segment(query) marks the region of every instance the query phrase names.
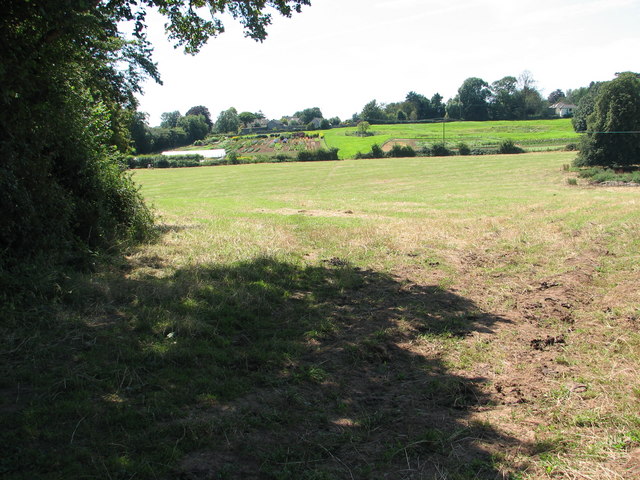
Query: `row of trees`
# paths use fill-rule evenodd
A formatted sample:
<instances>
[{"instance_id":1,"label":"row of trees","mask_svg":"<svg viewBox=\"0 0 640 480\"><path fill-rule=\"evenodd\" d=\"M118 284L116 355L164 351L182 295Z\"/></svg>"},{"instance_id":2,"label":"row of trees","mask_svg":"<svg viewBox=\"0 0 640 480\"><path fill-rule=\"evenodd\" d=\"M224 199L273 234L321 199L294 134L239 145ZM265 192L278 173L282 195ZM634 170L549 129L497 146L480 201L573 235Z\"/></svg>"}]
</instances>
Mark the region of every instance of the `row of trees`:
<instances>
[{"instance_id":1,"label":"row of trees","mask_svg":"<svg viewBox=\"0 0 640 480\"><path fill-rule=\"evenodd\" d=\"M366 121L372 123L415 121L447 117L454 119L481 121L486 120L522 120L548 117L553 114L548 107L557 101L565 99L569 101L561 90L556 90L545 101L535 86L535 81L529 72L524 72L519 77L507 76L490 84L481 78L473 77L467 78L460 87L456 96L443 104L443 97L437 92L430 99L413 91L408 93L404 101L380 105L375 99L365 105L362 111L353 115L353 122Z\"/></svg>"},{"instance_id":2,"label":"row of trees","mask_svg":"<svg viewBox=\"0 0 640 480\"><path fill-rule=\"evenodd\" d=\"M129 127L132 140L136 153L143 154L171 149L191 144L198 140L204 139L211 130L212 125L208 109L202 106L193 107L183 116L177 111L162 113L161 124L157 127L149 127L147 114L138 111L132 116Z\"/></svg>"},{"instance_id":3,"label":"row of trees","mask_svg":"<svg viewBox=\"0 0 640 480\"><path fill-rule=\"evenodd\" d=\"M147 113L136 112L131 116L129 124L129 131L136 154L144 154L166 150L188 145L205 138L210 134L236 134L243 128L247 128L253 125L258 121L266 119L262 111L254 112L245 111L240 113L233 107L221 112L214 123L211 119L211 115L207 107L200 105L189 109L184 116L178 111L165 112L161 116L161 122L159 126L153 127L149 126ZM283 125L313 129L325 129L340 125L341 121L337 116L326 120L319 107L312 107L297 112L291 117L280 119Z\"/></svg>"},{"instance_id":4,"label":"row of trees","mask_svg":"<svg viewBox=\"0 0 640 480\"><path fill-rule=\"evenodd\" d=\"M586 127L586 116L593 111L593 101L599 84L564 92L559 89L553 91L547 98L543 99L530 72L525 71L518 77L506 76L490 84L480 78L474 77L467 78L460 87L456 96L444 103L441 95L437 92L429 98L414 91L409 92L403 101L383 104L374 99L366 104L360 113L356 113L346 124L356 124L362 121L377 123L405 122L444 118L481 121L486 120L520 120L550 117L555 113L548 107L560 101L576 104L583 98L587 99L577 111L574 125L577 131L584 131ZM214 124L207 108L203 106L192 107L183 117L178 111L163 113L160 127L149 127L144 114L138 114L133 118L131 132L137 153L147 153L182 146L204 138L209 133L234 133L254 125L256 121L266 119L261 111L239 113L232 107L221 112ZM291 117L283 117L280 121L284 126L312 129L326 129L344 124L336 117L325 119L319 106L296 111Z\"/></svg>"},{"instance_id":5,"label":"row of trees","mask_svg":"<svg viewBox=\"0 0 640 480\"><path fill-rule=\"evenodd\" d=\"M375 99L366 104L363 109L359 114L354 114L352 121L356 123L361 121L365 121L371 123L378 123L400 121L417 121L434 118L442 118L445 114L445 106L442 102L443 97L437 93L429 99L425 96L412 91L408 93L404 101L386 104L378 104Z\"/></svg>"},{"instance_id":6,"label":"row of trees","mask_svg":"<svg viewBox=\"0 0 640 480\"><path fill-rule=\"evenodd\" d=\"M467 78L460 87L456 96L448 101L446 109L448 117L466 120L520 120L542 118L550 115L549 106L535 86L535 82L530 73L525 71L517 78L513 76L506 76L489 84L481 78L473 77Z\"/></svg>"}]
</instances>

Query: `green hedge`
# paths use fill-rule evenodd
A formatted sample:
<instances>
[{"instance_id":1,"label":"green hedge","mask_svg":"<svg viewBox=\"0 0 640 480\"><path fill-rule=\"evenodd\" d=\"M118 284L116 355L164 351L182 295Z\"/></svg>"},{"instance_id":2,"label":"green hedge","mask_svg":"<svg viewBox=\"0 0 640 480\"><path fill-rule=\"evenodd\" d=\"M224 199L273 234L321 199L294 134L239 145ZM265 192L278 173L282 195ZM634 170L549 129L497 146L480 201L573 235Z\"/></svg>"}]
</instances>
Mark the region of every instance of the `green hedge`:
<instances>
[{"instance_id":1,"label":"green hedge","mask_svg":"<svg viewBox=\"0 0 640 480\"><path fill-rule=\"evenodd\" d=\"M132 169L153 167L154 168L175 168L200 166L202 161L205 158L201 155L193 154L186 154L178 156L156 155L142 155L134 157L128 157L127 161L128 167Z\"/></svg>"},{"instance_id":2,"label":"green hedge","mask_svg":"<svg viewBox=\"0 0 640 480\"><path fill-rule=\"evenodd\" d=\"M338 148L333 148L328 150L321 149L313 151L306 150L298 152L297 157L297 161L317 161L338 160Z\"/></svg>"}]
</instances>

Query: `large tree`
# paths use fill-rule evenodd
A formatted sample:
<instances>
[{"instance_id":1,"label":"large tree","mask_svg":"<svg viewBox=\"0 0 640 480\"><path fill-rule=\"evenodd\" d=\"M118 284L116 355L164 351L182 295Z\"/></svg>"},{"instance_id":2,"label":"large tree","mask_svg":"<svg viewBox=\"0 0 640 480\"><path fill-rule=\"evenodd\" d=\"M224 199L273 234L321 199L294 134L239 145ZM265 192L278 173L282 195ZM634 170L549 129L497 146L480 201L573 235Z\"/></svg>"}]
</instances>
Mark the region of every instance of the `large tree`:
<instances>
[{"instance_id":1,"label":"large tree","mask_svg":"<svg viewBox=\"0 0 640 480\"><path fill-rule=\"evenodd\" d=\"M411 111L415 113L415 119L419 120L428 118L431 111L431 107L430 102L425 96L412 91L407 94L405 99L405 103L411 106Z\"/></svg>"},{"instance_id":2,"label":"large tree","mask_svg":"<svg viewBox=\"0 0 640 480\"><path fill-rule=\"evenodd\" d=\"M207 107L200 105L196 106L192 106L185 114L185 116L196 115L202 115L209 129L212 129L213 124L210 113Z\"/></svg>"},{"instance_id":3,"label":"large tree","mask_svg":"<svg viewBox=\"0 0 640 480\"><path fill-rule=\"evenodd\" d=\"M312 121L313 119L318 118L324 118L322 113L319 107L311 107L295 113L294 116L299 118L301 124L305 125Z\"/></svg>"},{"instance_id":4,"label":"large tree","mask_svg":"<svg viewBox=\"0 0 640 480\"><path fill-rule=\"evenodd\" d=\"M180 119L182 117L179 111L173 111L169 112L165 112L161 114L160 121L161 119L160 127L165 128L173 128L177 127Z\"/></svg>"},{"instance_id":5,"label":"large tree","mask_svg":"<svg viewBox=\"0 0 640 480\"><path fill-rule=\"evenodd\" d=\"M547 100L550 105L552 105L562 100L566 100L566 97L564 92L560 89L556 89L548 95Z\"/></svg>"},{"instance_id":6,"label":"large tree","mask_svg":"<svg viewBox=\"0 0 640 480\"><path fill-rule=\"evenodd\" d=\"M536 87L536 83L531 72L525 69L518 78L518 83L520 87L518 93L520 106L519 111L519 118L523 120L531 118L539 118L544 116L548 113L546 110L547 105L545 103Z\"/></svg>"},{"instance_id":7,"label":"large tree","mask_svg":"<svg viewBox=\"0 0 640 480\"><path fill-rule=\"evenodd\" d=\"M289 16L311 2L306 0L16 0L3 2L0 21L0 150L3 154L0 169L0 210L3 216L3 225L0 231L0 270L39 254L70 253L113 245L115 241L142 231L149 225L149 214L129 176L123 171L120 153L130 148L129 130L142 78L148 77L160 81L145 34L146 13L153 7L167 18L167 35L188 53L196 53L209 39L225 31L219 15L228 14L242 23L248 37L263 41L272 16L268 9ZM118 30L127 22L133 23L133 38L128 38ZM208 10L210 17L200 17Z\"/></svg>"},{"instance_id":8,"label":"large tree","mask_svg":"<svg viewBox=\"0 0 640 480\"><path fill-rule=\"evenodd\" d=\"M487 100L491 93L486 82L480 78L474 77L470 77L465 80L458 91L459 100L461 105L463 120L488 120L488 105Z\"/></svg>"},{"instance_id":9,"label":"large tree","mask_svg":"<svg viewBox=\"0 0 640 480\"><path fill-rule=\"evenodd\" d=\"M218 133L235 133L238 131L241 122L236 109L232 107L220 113L215 124L215 128Z\"/></svg>"},{"instance_id":10,"label":"large tree","mask_svg":"<svg viewBox=\"0 0 640 480\"><path fill-rule=\"evenodd\" d=\"M489 108L491 120L509 120L517 118L518 100L517 79L512 76L506 76L501 79L493 82L491 85L491 92Z\"/></svg>"},{"instance_id":11,"label":"large tree","mask_svg":"<svg viewBox=\"0 0 640 480\"><path fill-rule=\"evenodd\" d=\"M249 124L253 123L258 118L256 114L251 112L245 111L246 112L241 112L238 116L239 120L240 120L245 128L249 126Z\"/></svg>"},{"instance_id":12,"label":"large tree","mask_svg":"<svg viewBox=\"0 0 640 480\"><path fill-rule=\"evenodd\" d=\"M386 116L381 105L377 104L377 101L374 99L365 105L359 117L364 121L371 123L379 122L388 120Z\"/></svg>"},{"instance_id":13,"label":"large tree","mask_svg":"<svg viewBox=\"0 0 640 480\"><path fill-rule=\"evenodd\" d=\"M590 86L581 88L579 94L579 100L577 103L577 107L572 118L572 124L576 132L585 132L587 129L587 118L593 113L595 106L595 101L600 89L604 83L602 82L591 82Z\"/></svg>"},{"instance_id":14,"label":"large tree","mask_svg":"<svg viewBox=\"0 0 640 480\"><path fill-rule=\"evenodd\" d=\"M203 115L187 115L180 118L177 126L185 131L187 138L187 142L190 144L194 142L205 138L210 129Z\"/></svg>"},{"instance_id":15,"label":"large tree","mask_svg":"<svg viewBox=\"0 0 640 480\"><path fill-rule=\"evenodd\" d=\"M439 93L435 93L430 100L431 113L431 117L436 118L445 117L445 104L442 103L443 97Z\"/></svg>"},{"instance_id":16,"label":"large tree","mask_svg":"<svg viewBox=\"0 0 640 480\"><path fill-rule=\"evenodd\" d=\"M640 79L638 74L630 72L623 72L615 79L602 85L595 98L593 113L587 117L587 133L581 138L580 151L575 164L582 166L596 165L601 166L620 166L635 165L640 163L640 120Z\"/></svg>"}]
</instances>

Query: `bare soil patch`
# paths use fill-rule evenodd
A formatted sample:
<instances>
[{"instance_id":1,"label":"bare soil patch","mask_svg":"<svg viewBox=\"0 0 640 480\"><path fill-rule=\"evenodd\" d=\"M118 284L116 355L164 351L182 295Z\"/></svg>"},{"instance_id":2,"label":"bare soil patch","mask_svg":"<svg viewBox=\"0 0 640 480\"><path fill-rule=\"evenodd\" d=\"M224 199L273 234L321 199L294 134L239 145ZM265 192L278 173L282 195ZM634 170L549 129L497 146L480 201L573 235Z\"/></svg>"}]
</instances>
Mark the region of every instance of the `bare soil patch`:
<instances>
[{"instance_id":1,"label":"bare soil patch","mask_svg":"<svg viewBox=\"0 0 640 480\"><path fill-rule=\"evenodd\" d=\"M349 209L343 210L331 210L309 209L302 209L283 208L274 210L264 209L255 210L257 212L284 215L298 215L324 217L359 217L363 218L368 216L367 215L355 213L354 211Z\"/></svg>"}]
</instances>

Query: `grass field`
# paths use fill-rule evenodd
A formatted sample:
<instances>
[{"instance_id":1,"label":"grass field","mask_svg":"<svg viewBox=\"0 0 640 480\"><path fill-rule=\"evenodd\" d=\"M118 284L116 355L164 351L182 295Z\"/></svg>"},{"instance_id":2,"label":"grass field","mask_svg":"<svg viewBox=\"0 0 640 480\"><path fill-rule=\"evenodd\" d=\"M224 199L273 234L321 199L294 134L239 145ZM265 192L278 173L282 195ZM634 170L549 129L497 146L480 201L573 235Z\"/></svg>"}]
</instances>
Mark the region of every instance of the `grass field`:
<instances>
[{"instance_id":1,"label":"grass field","mask_svg":"<svg viewBox=\"0 0 640 480\"><path fill-rule=\"evenodd\" d=\"M57 305L35 306L3 325L6 370L0 381L3 453L0 468L3 478L206 479L634 479L640 477L640 290L640 189L568 186L570 152L494 156L396 159L247 165L136 171L135 177L160 216L160 240L140 248L112 267L60 281Z\"/></svg>"},{"instance_id":2,"label":"grass field","mask_svg":"<svg viewBox=\"0 0 640 480\"><path fill-rule=\"evenodd\" d=\"M456 148L458 143L464 142L472 149L496 148L503 140L511 140L531 152L536 151L561 150L568 144L577 142L579 135L573 129L570 119L550 119L546 120L510 121L460 122L446 122L443 133L443 123L400 124L394 125L373 125L370 129L371 136L361 137L352 135L358 128L337 128L307 133L320 134L324 141L292 139L288 144L273 143L274 138L260 139L253 135L222 140L209 145L185 147L180 150L209 148L213 149L222 148L247 156L260 154L265 155L288 154L294 157L301 150L322 147L339 149L339 158L344 159L354 158L355 154L368 152L373 144L381 145L396 140L410 140L416 147L444 142L450 148Z\"/></svg>"},{"instance_id":3,"label":"grass field","mask_svg":"<svg viewBox=\"0 0 640 480\"><path fill-rule=\"evenodd\" d=\"M509 139L531 151L543 149L560 149L569 143L576 142L579 136L573 129L570 119L552 119L550 120L469 122L453 122L444 124L444 139L446 144L453 148L460 142L465 142L472 148L495 147L502 141ZM340 158L353 158L357 152L365 153L376 143L380 145L395 139L414 139L428 144L443 143L443 123L424 123L422 124L390 125L372 125L369 131L375 135L362 138L348 135L356 131L356 127L335 129L323 131L327 146L340 149Z\"/></svg>"}]
</instances>

